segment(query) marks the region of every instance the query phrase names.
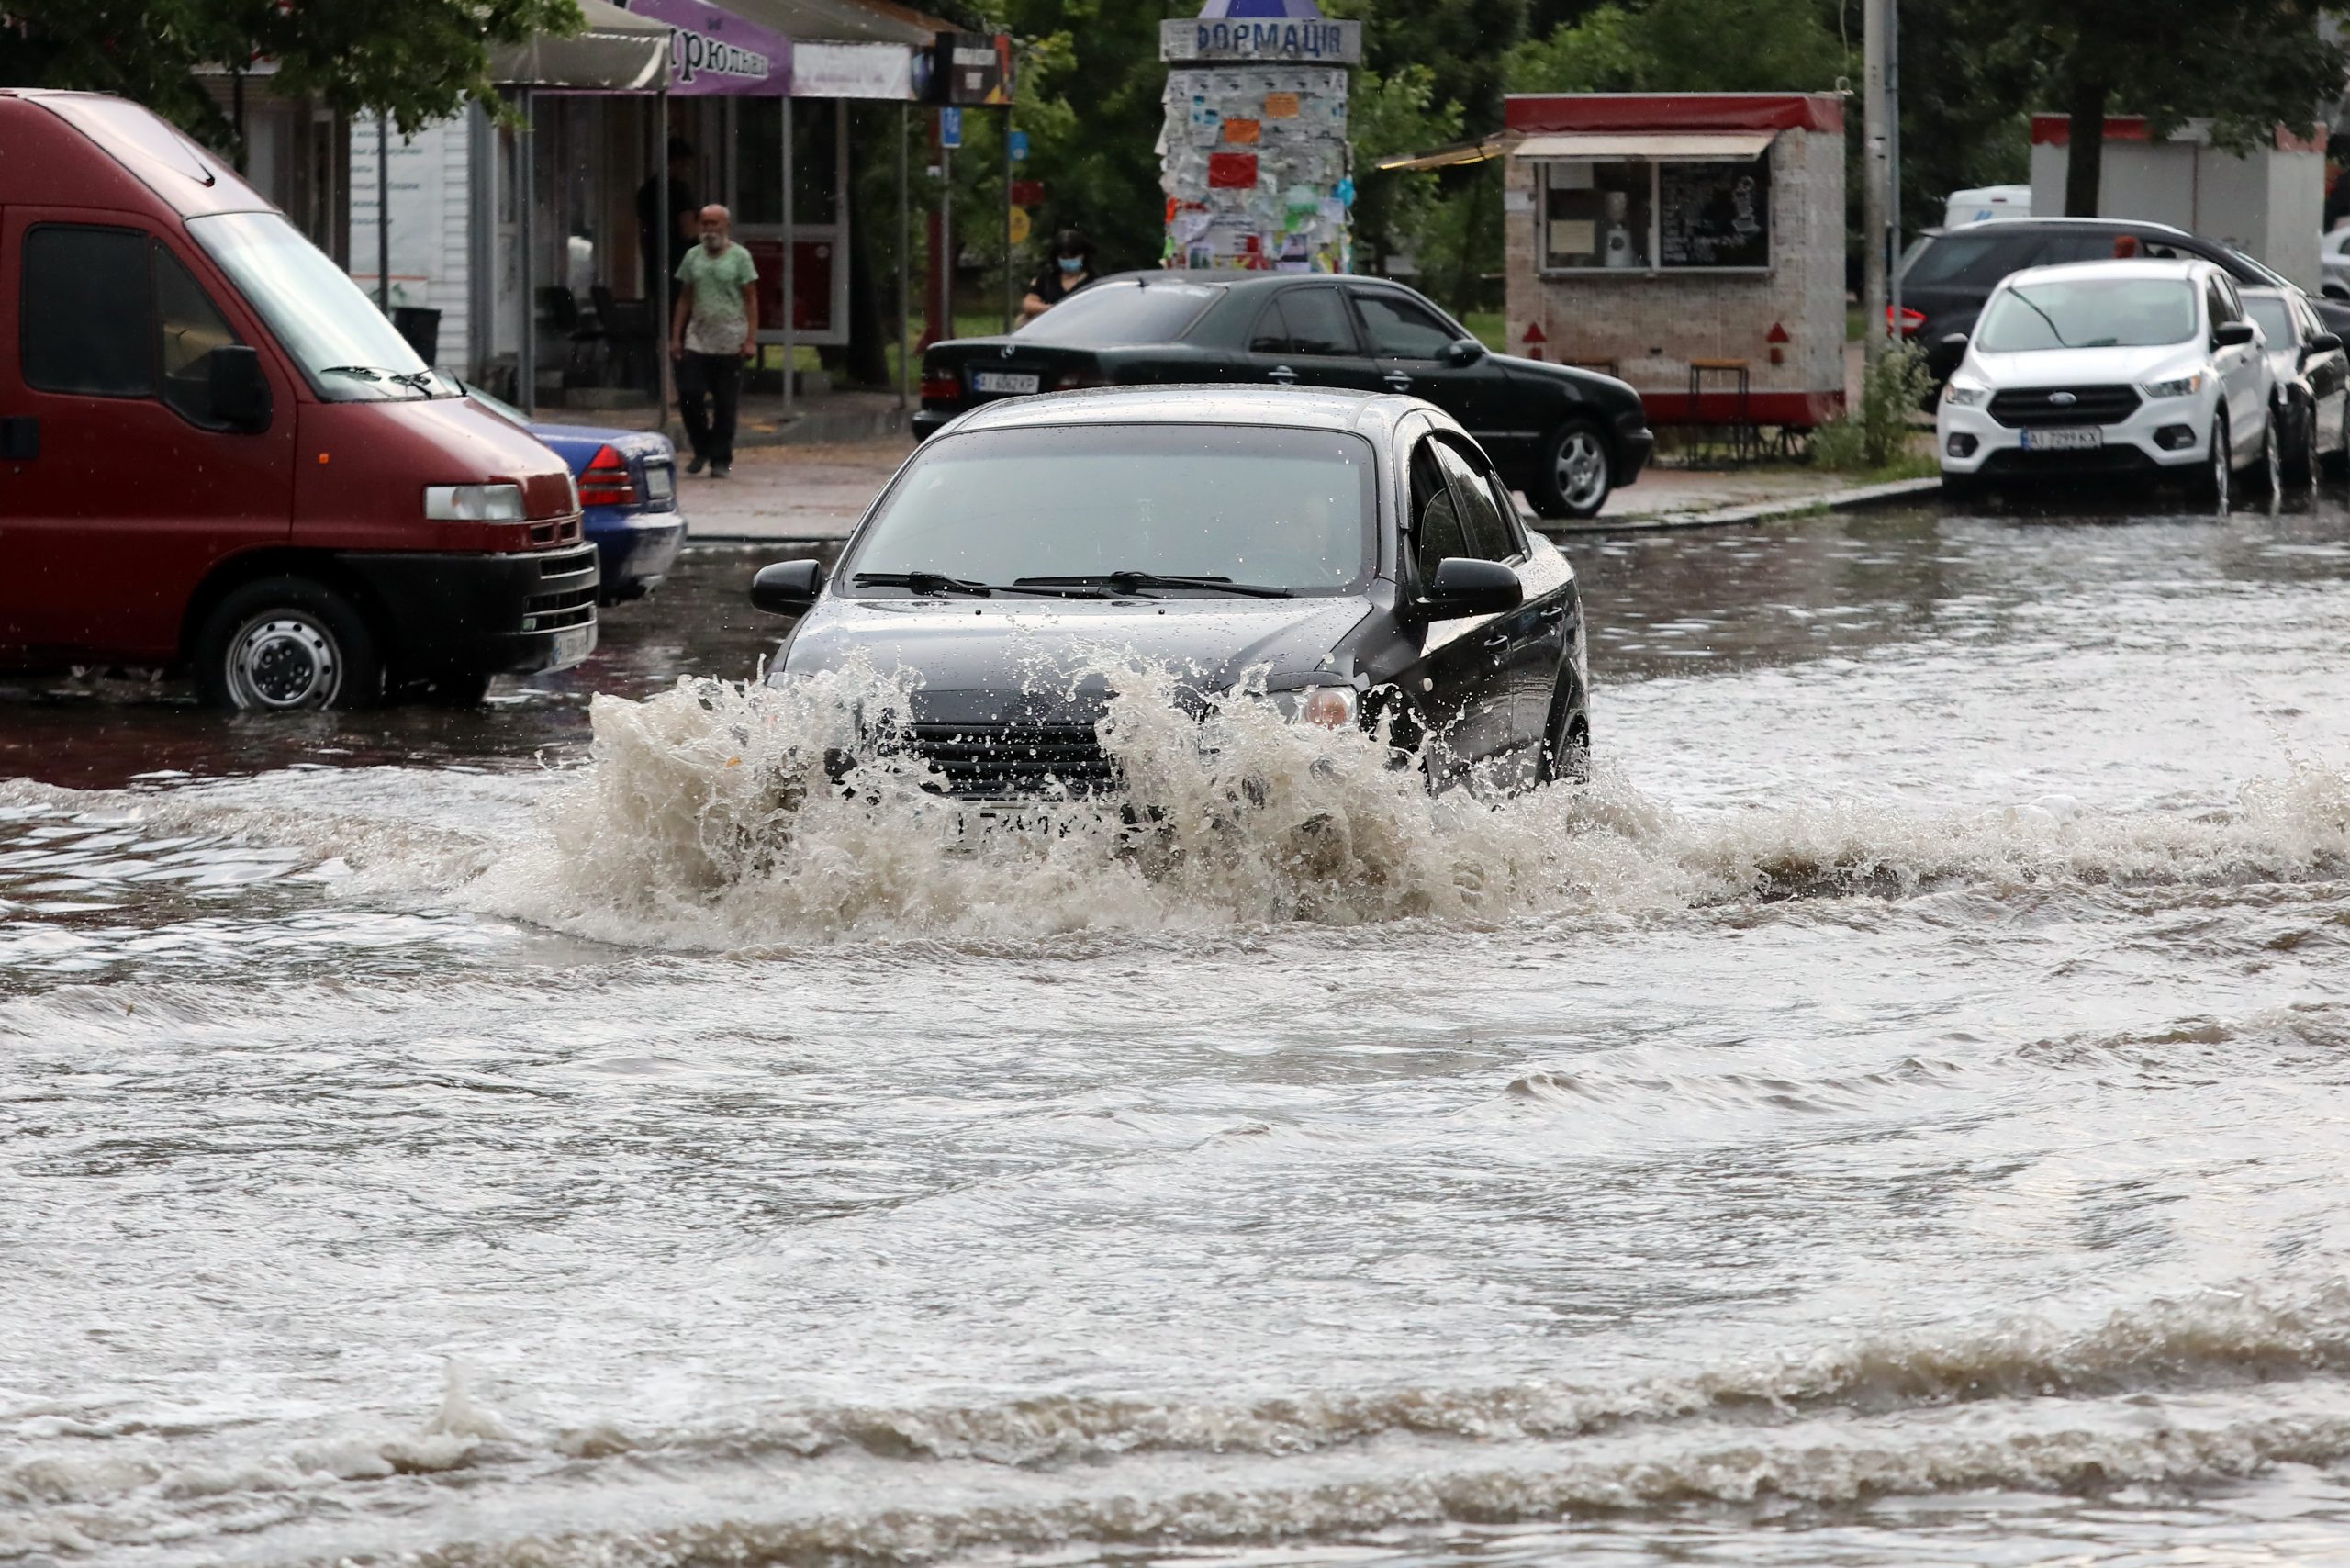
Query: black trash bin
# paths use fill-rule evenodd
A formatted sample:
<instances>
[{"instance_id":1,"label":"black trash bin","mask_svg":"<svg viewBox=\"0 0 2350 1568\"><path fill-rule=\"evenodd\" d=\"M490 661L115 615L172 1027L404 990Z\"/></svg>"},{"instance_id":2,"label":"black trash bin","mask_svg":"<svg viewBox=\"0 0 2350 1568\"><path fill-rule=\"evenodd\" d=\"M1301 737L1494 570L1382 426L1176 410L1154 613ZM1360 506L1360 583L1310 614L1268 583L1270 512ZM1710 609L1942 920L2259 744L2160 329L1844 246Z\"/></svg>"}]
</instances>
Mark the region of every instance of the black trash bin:
<instances>
[{"instance_id":1,"label":"black trash bin","mask_svg":"<svg viewBox=\"0 0 2350 1568\"><path fill-rule=\"evenodd\" d=\"M391 308L390 317L396 329L409 343L428 364L437 363L438 330L442 314L438 308L399 306Z\"/></svg>"}]
</instances>

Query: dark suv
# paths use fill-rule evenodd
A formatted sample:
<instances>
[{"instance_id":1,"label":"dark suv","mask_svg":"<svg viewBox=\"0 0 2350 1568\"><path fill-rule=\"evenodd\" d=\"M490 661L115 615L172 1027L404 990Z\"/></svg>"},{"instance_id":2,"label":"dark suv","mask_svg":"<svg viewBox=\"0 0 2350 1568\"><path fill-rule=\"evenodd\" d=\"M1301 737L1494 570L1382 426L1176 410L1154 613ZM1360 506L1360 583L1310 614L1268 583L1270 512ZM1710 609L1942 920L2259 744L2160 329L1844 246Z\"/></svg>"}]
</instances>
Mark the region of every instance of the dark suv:
<instances>
[{"instance_id":1,"label":"dark suv","mask_svg":"<svg viewBox=\"0 0 2350 1568\"><path fill-rule=\"evenodd\" d=\"M1943 342L1953 333L1971 333L1981 308L2001 279L2026 267L2113 259L2115 240L2126 235L2138 241L2138 254L2156 259L2203 259L2224 268L2241 286L2293 289L2297 286L2258 262L2221 242L2156 222L2097 218L2034 218L1987 222L1923 236L1905 259L1900 286L1905 335L1923 347L1936 381L1945 380L1960 361L1964 348ZM2311 298L2328 330L2350 337L2350 302Z\"/></svg>"}]
</instances>

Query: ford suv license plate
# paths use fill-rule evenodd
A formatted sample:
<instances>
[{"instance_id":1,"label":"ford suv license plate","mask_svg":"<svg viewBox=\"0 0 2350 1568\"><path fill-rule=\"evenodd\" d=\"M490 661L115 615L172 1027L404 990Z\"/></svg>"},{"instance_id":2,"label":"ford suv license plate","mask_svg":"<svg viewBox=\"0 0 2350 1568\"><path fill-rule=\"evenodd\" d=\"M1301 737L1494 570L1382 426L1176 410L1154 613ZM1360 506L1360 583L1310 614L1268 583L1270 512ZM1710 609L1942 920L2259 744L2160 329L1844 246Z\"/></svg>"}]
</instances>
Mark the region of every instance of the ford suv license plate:
<instances>
[{"instance_id":1,"label":"ford suv license plate","mask_svg":"<svg viewBox=\"0 0 2350 1568\"><path fill-rule=\"evenodd\" d=\"M988 371L974 371L970 376L974 392L1013 395L1035 394L1040 390L1040 377L1039 374Z\"/></svg>"},{"instance_id":2,"label":"ford suv license plate","mask_svg":"<svg viewBox=\"0 0 2350 1568\"><path fill-rule=\"evenodd\" d=\"M2094 427L2053 427L2023 430L2020 433L2021 449L2029 451L2078 451L2099 449L2103 443L2101 428Z\"/></svg>"}]
</instances>

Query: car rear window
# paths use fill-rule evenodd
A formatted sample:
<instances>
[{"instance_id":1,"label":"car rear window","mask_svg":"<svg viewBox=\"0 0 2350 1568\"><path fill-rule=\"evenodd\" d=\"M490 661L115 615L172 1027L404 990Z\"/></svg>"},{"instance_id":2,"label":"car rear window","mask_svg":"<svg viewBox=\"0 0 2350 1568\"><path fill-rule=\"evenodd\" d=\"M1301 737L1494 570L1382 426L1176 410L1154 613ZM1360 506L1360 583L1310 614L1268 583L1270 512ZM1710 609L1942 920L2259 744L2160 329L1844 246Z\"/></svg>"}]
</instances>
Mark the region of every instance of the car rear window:
<instances>
[{"instance_id":1,"label":"car rear window","mask_svg":"<svg viewBox=\"0 0 2350 1568\"><path fill-rule=\"evenodd\" d=\"M1919 251L1900 280L1905 287L1946 286L1987 287L2031 263L2031 253L2036 247L2036 237L1978 230L1943 235Z\"/></svg>"},{"instance_id":2,"label":"car rear window","mask_svg":"<svg viewBox=\"0 0 2350 1568\"><path fill-rule=\"evenodd\" d=\"M1181 336L1221 291L1221 287L1178 281L1140 281L1108 279L1073 294L1019 330L1017 336L1025 342L1080 347L1099 347L1172 342Z\"/></svg>"}]
</instances>

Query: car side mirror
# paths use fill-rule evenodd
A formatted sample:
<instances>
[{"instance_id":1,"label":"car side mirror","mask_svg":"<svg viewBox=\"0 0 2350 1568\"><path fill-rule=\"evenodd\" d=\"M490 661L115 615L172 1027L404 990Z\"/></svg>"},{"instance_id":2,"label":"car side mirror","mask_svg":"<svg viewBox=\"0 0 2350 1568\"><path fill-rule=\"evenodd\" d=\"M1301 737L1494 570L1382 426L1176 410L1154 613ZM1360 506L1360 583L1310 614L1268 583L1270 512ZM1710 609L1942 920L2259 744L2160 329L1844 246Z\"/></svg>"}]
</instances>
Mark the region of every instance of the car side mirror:
<instances>
[{"instance_id":1,"label":"car side mirror","mask_svg":"<svg viewBox=\"0 0 2350 1568\"><path fill-rule=\"evenodd\" d=\"M229 430L250 434L267 431L273 420L273 399L269 384L261 368L257 348L243 344L226 344L212 349L207 355L207 393L213 419Z\"/></svg>"},{"instance_id":2,"label":"car side mirror","mask_svg":"<svg viewBox=\"0 0 2350 1568\"><path fill-rule=\"evenodd\" d=\"M1505 612L1517 608L1523 602L1523 588L1515 571L1505 564L1475 558L1448 557L1440 561L1418 604L1428 620L1440 620Z\"/></svg>"},{"instance_id":3,"label":"car side mirror","mask_svg":"<svg viewBox=\"0 0 2350 1568\"><path fill-rule=\"evenodd\" d=\"M2253 343L2255 333L2255 324L2246 320L2234 320L2220 323L2212 330L2211 342L2215 347L2241 346Z\"/></svg>"},{"instance_id":4,"label":"car side mirror","mask_svg":"<svg viewBox=\"0 0 2350 1568\"><path fill-rule=\"evenodd\" d=\"M755 608L769 613L796 616L806 612L814 603L826 579L822 564L811 558L769 564L757 572L751 586L750 598Z\"/></svg>"},{"instance_id":5,"label":"car side mirror","mask_svg":"<svg viewBox=\"0 0 2350 1568\"><path fill-rule=\"evenodd\" d=\"M1955 352L1964 352L1970 342L1969 334L1963 331L1953 331L1943 336L1940 341L1940 347Z\"/></svg>"},{"instance_id":6,"label":"car side mirror","mask_svg":"<svg viewBox=\"0 0 2350 1568\"><path fill-rule=\"evenodd\" d=\"M1475 338L1462 338L1450 342L1445 350L1442 357L1447 364L1456 367L1464 367L1474 364L1485 357L1487 352L1483 342Z\"/></svg>"},{"instance_id":7,"label":"car side mirror","mask_svg":"<svg viewBox=\"0 0 2350 1568\"><path fill-rule=\"evenodd\" d=\"M2302 362L2334 352L2344 347L2344 341L2339 334L2325 332L2314 335L2304 347L2302 353Z\"/></svg>"}]
</instances>

